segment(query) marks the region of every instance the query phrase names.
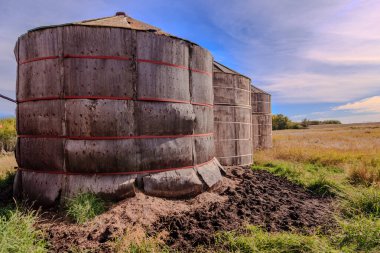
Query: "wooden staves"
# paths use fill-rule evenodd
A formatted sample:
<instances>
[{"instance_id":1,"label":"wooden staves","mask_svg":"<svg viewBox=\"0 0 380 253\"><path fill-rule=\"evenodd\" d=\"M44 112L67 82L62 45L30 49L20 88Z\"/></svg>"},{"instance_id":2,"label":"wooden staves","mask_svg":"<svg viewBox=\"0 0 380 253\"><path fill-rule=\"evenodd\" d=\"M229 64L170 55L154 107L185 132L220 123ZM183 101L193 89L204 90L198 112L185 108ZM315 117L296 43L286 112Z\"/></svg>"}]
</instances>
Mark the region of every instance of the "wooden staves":
<instances>
[{"instance_id":1,"label":"wooden staves","mask_svg":"<svg viewBox=\"0 0 380 253\"><path fill-rule=\"evenodd\" d=\"M86 190L115 192L117 187L111 186L118 176L128 181L141 173L154 173L177 169L181 170L197 168L194 173L203 167L211 169L219 167L215 160L213 113L212 67L212 56L208 51L194 44L154 30L135 29L71 24L55 27L37 29L20 37L16 46L16 57L18 62L17 93L18 106L17 111L18 130L17 160L22 172L21 182L23 190L35 199L42 194L45 202L54 201L63 190L63 196ZM174 188L166 187L165 195L176 196ZM81 177L94 181L96 186L87 183ZM181 192L190 192L176 187Z\"/></svg>"},{"instance_id":2,"label":"wooden staves","mask_svg":"<svg viewBox=\"0 0 380 253\"><path fill-rule=\"evenodd\" d=\"M271 104L271 95L251 85L251 92L252 114L252 126L253 146L254 150L259 149L266 149L272 147L272 127Z\"/></svg>"},{"instance_id":3,"label":"wooden staves","mask_svg":"<svg viewBox=\"0 0 380 253\"><path fill-rule=\"evenodd\" d=\"M252 148L251 125L251 110L250 79L235 72L218 63L214 63L214 75L213 79L214 95L214 119L216 156L222 165L230 166L235 165L248 165L253 163L252 158L253 152Z\"/></svg>"}]
</instances>

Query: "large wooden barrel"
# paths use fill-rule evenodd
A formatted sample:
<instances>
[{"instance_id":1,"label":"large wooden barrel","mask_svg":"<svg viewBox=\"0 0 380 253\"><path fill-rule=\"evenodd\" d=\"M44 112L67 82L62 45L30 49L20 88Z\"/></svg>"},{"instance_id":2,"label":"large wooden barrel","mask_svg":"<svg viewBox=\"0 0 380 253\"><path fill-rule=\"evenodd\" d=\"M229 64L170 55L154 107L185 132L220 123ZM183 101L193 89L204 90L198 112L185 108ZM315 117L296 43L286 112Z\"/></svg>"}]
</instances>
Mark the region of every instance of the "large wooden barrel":
<instances>
[{"instance_id":1,"label":"large wooden barrel","mask_svg":"<svg viewBox=\"0 0 380 253\"><path fill-rule=\"evenodd\" d=\"M208 51L192 43L169 35L156 28L122 15L113 17L32 30L19 38L15 51L18 64L17 87L17 128L18 134L17 159L20 169L15 183L17 192L44 203L50 203L84 191L90 191L114 198L121 198L134 194L134 186L137 181L148 194L167 197L193 196L212 186L221 178L218 162L214 158L212 64L212 56Z\"/></svg>"},{"instance_id":2,"label":"large wooden barrel","mask_svg":"<svg viewBox=\"0 0 380 253\"><path fill-rule=\"evenodd\" d=\"M222 165L228 166L239 165L248 165L253 163L252 158L253 154L251 132L251 110L250 79L214 61L214 74L213 78L214 98L214 118L215 140L216 156Z\"/></svg>"},{"instance_id":3,"label":"large wooden barrel","mask_svg":"<svg viewBox=\"0 0 380 253\"><path fill-rule=\"evenodd\" d=\"M254 150L259 149L266 149L272 147L272 126L271 103L271 95L260 89L251 85L251 92L252 114L252 126L253 146Z\"/></svg>"}]
</instances>

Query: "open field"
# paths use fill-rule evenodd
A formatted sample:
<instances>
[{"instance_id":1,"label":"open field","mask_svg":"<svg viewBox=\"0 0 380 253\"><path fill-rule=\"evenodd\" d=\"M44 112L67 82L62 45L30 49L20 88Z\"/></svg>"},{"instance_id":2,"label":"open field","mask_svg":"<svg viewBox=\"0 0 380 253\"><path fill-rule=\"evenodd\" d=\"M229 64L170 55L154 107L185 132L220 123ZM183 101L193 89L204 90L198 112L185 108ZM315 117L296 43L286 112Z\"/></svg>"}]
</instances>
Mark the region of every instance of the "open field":
<instances>
[{"instance_id":1,"label":"open field","mask_svg":"<svg viewBox=\"0 0 380 253\"><path fill-rule=\"evenodd\" d=\"M169 252L173 251L200 252L380 252L380 123L378 124L363 124L316 126L303 130L283 130L273 132L274 146L272 150L264 150L255 153L255 163L251 169L232 168L221 186L212 192L205 193L192 200L168 200L146 196L140 193L134 198L115 203L102 203L90 196L82 196L74 201L75 205L47 211L41 217L20 207L16 209L14 205L6 207L8 214L1 219L0 228L5 229L7 237L17 240L21 246L17 252L45 252L47 248L52 251L93 252ZM0 176L4 185L9 184L9 180L3 180L8 171L12 171L15 164L13 156L1 156L0 161ZM101 204L105 208L105 212L94 218L85 216ZM13 243L4 240L0 247L12 247ZM78 216L82 219L79 224L74 223ZM6 187L0 188L0 199ZM0 206L0 215L6 211ZM34 249L27 251L21 251L26 248ZM37 226L31 226L37 221Z\"/></svg>"},{"instance_id":2,"label":"open field","mask_svg":"<svg viewBox=\"0 0 380 253\"><path fill-rule=\"evenodd\" d=\"M374 123L372 124L329 125L323 126L314 126L306 130L285 130L274 132L273 138L274 146L272 150L258 152L255 156L255 160L257 164L264 164L268 162L274 162L283 161L292 163L294 165L300 164L310 166L320 166L332 170L336 169L343 171L334 175L329 175L333 177L343 177L353 183L372 185L380 185L380 123ZM323 173L323 171L318 171L318 173ZM301 170L305 172L301 166Z\"/></svg>"}]
</instances>

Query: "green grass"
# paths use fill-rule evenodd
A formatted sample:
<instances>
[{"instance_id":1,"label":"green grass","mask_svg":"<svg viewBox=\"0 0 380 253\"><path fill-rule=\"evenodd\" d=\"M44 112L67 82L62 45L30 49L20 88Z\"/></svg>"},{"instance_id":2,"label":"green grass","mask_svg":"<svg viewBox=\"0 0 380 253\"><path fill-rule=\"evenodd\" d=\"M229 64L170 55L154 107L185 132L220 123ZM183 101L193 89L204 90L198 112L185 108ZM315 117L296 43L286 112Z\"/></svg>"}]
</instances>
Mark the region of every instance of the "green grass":
<instances>
[{"instance_id":1,"label":"green grass","mask_svg":"<svg viewBox=\"0 0 380 253\"><path fill-rule=\"evenodd\" d=\"M128 249L125 250L125 253L165 253L172 252L174 251L170 251L170 249L166 247L163 247L159 242L146 240L138 244L139 243L131 243L128 248Z\"/></svg>"},{"instance_id":2,"label":"green grass","mask_svg":"<svg viewBox=\"0 0 380 253\"><path fill-rule=\"evenodd\" d=\"M333 236L332 240L336 245L343 252L380 252L380 220L375 218L370 218L362 216L357 216L351 219L340 220L339 223L340 227L340 231Z\"/></svg>"},{"instance_id":3,"label":"green grass","mask_svg":"<svg viewBox=\"0 0 380 253\"><path fill-rule=\"evenodd\" d=\"M22 212L18 209L14 210L7 210L3 209L2 213L0 213L0 253L16 252L19 253L34 253L47 252L46 248L47 244L41 231L35 229L34 227L37 217L35 212L30 211L26 211Z\"/></svg>"},{"instance_id":4,"label":"green grass","mask_svg":"<svg viewBox=\"0 0 380 253\"><path fill-rule=\"evenodd\" d=\"M348 174L342 167L305 162L297 162L281 160L273 160L269 162L262 162L254 165L252 169L264 169L274 174L285 178L301 186L319 196L326 197L336 197L335 201L339 207L336 212L337 228L329 233L322 235L313 235L309 236L290 233L268 233L261 231L256 228L247 235L231 234L224 234L223 243L227 245L228 251L237 252L346 252L350 253L357 252L380 252L380 187L365 182L371 182L370 175L362 174L356 177L357 179L353 185L354 173ZM376 158L371 166L378 166L378 161ZM361 171L355 173L368 173L368 169ZM363 178L368 178L363 182L358 182ZM323 249L318 249L318 247L326 247ZM320 246L315 246L315 242Z\"/></svg>"},{"instance_id":5,"label":"green grass","mask_svg":"<svg viewBox=\"0 0 380 253\"><path fill-rule=\"evenodd\" d=\"M67 200L66 209L67 215L71 218L77 223L81 224L86 222L92 219L106 210L105 206L105 202L94 194L92 193L82 193L72 198Z\"/></svg>"},{"instance_id":6,"label":"green grass","mask_svg":"<svg viewBox=\"0 0 380 253\"><path fill-rule=\"evenodd\" d=\"M269 233L255 226L247 226L247 232L243 234L238 234L234 232L227 232L221 233L216 236L217 246L221 248L220 252L231 252L254 253L256 252L267 253L271 252L276 253L300 253L339 252L333 248L325 238L314 235L308 235L310 236L287 232Z\"/></svg>"},{"instance_id":7,"label":"green grass","mask_svg":"<svg viewBox=\"0 0 380 253\"><path fill-rule=\"evenodd\" d=\"M252 166L252 169L257 170L266 170L273 174L287 179L292 182L302 186L314 194L323 197L334 197L340 194L342 186L337 183L335 183L333 179L335 175L339 173L341 170L335 167L327 167L319 165L309 164L304 165L304 164L274 161L274 162L267 163L260 165L257 164Z\"/></svg>"},{"instance_id":8,"label":"green grass","mask_svg":"<svg viewBox=\"0 0 380 253\"><path fill-rule=\"evenodd\" d=\"M356 215L363 215L371 217L380 218L380 189L375 187L371 187L369 188L356 188L355 191L351 192L348 197L343 203L343 208L342 210L345 215L349 217L352 217Z\"/></svg>"},{"instance_id":9,"label":"green grass","mask_svg":"<svg viewBox=\"0 0 380 253\"><path fill-rule=\"evenodd\" d=\"M325 178L325 177L322 176L310 181L306 186L307 189L317 195L323 197L334 197L338 195L340 190L338 185L332 181Z\"/></svg>"},{"instance_id":10,"label":"green grass","mask_svg":"<svg viewBox=\"0 0 380 253\"><path fill-rule=\"evenodd\" d=\"M357 216L352 219L338 219L339 226L339 230L329 234L322 234L306 235L290 232L281 232L269 233L256 226L248 226L244 233L228 232L220 233L216 235L216 246L219 252L230 252L253 253L257 252L270 253L299 253L340 252L352 253L357 252L380 252L380 220L363 216Z\"/></svg>"}]
</instances>

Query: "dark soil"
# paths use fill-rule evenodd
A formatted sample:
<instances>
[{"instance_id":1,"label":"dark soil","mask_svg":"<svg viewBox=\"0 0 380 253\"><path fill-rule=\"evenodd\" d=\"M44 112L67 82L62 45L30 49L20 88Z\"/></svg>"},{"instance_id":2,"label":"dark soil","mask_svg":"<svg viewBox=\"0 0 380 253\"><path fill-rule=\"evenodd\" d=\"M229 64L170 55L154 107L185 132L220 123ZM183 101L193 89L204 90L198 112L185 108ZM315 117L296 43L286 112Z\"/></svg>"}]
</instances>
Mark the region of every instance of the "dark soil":
<instances>
[{"instance_id":1,"label":"dark soil","mask_svg":"<svg viewBox=\"0 0 380 253\"><path fill-rule=\"evenodd\" d=\"M0 208L8 205L14 203L13 200L13 188L12 184L8 184L0 188Z\"/></svg>"},{"instance_id":2,"label":"dark soil","mask_svg":"<svg viewBox=\"0 0 380 253\"><path fill-rule=\"evenodd\" d=\"M218 203L214 203L196 210L169 216L162 216L159 221L153 225L154 229L151 234L166 230L169 234L166 242L169 246L186 251L190 252L196 247L200 245L210 245L214 244L214 236L216 231L225 231L238 230L242 228L247 224L257 225L269 231L286 231L295 230L306 234L314 231L318 228L327 229L333 225L331 205L331 199L326 199L317 197L308 192L303 188L294 184L283 178L275 176L265 171L261 170L251 171L253 170L236 167L229 170L227 177L240 182L234 187L228 187L220 194L228 197L228 200L222 204Z\"/></svg>"}]
</instances>

